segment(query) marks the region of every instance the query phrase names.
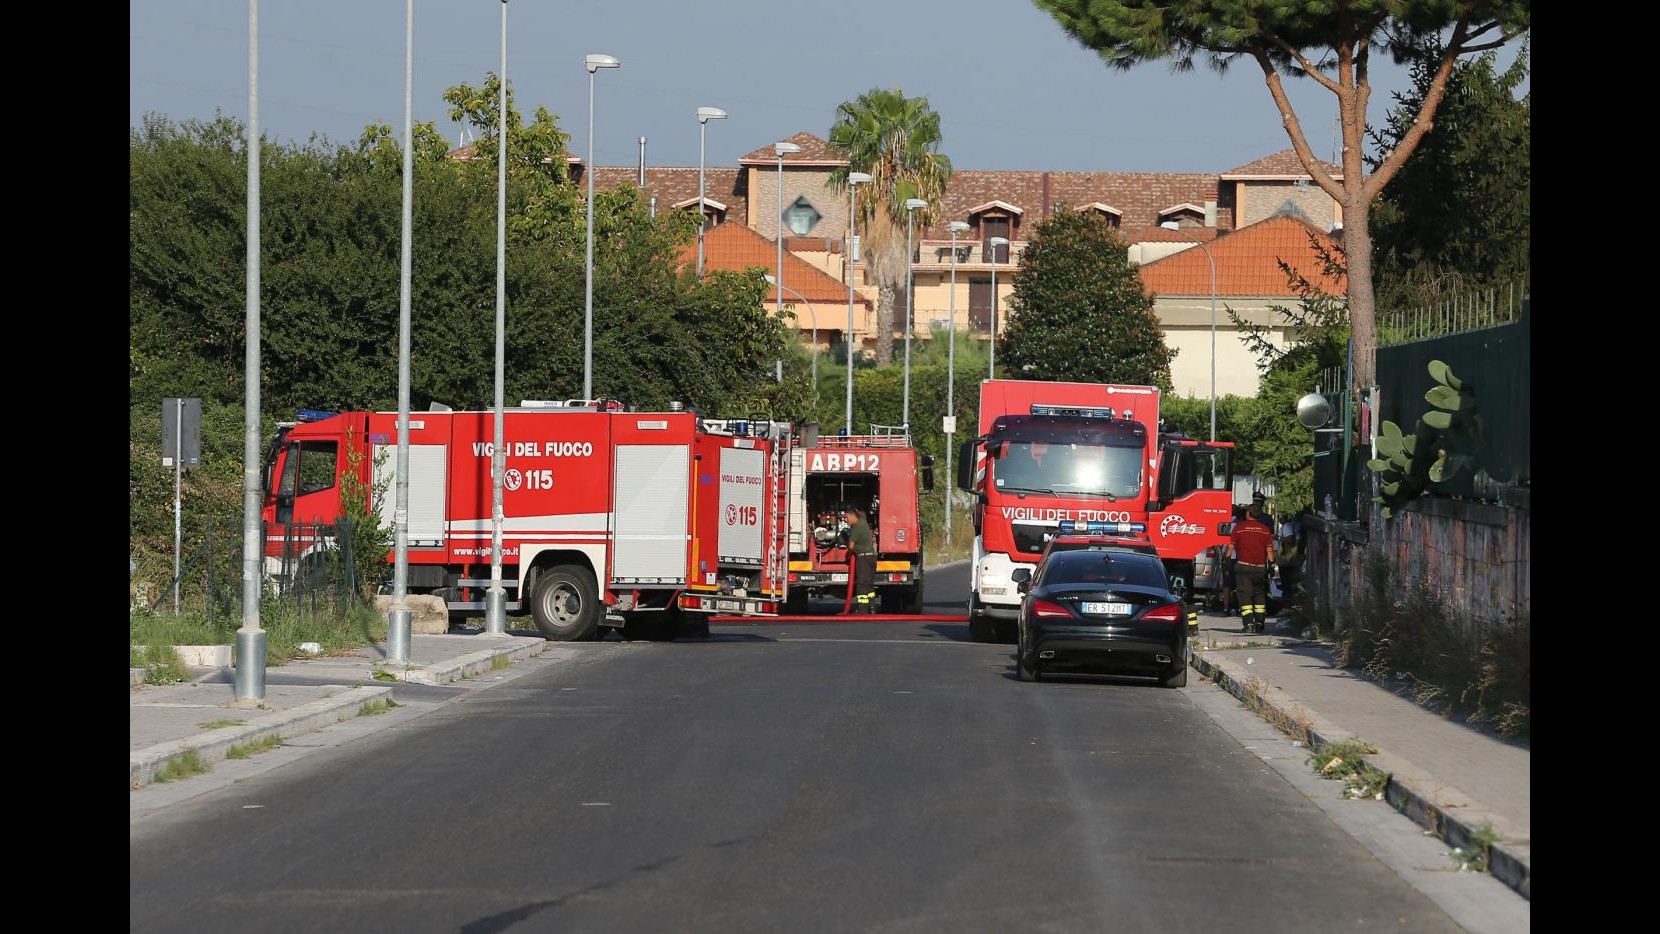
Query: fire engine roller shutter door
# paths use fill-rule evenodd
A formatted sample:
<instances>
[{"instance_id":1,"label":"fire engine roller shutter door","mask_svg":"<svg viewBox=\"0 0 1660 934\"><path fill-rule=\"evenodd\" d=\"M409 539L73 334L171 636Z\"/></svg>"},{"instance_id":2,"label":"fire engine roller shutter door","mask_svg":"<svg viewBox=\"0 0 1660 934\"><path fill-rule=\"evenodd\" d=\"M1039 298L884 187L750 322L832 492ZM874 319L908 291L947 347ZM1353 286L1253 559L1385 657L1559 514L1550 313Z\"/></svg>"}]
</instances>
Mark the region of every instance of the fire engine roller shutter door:
<instances>
[{"instance_id":1,"label":"fire engine roller shutter door","mask_svg":"<svg viewBox=\"0 0 1660 934\"><path fill-rule=\"evenodd\" d=\"M717 549L719 562L758 566L762 564L763 529L762 518L765 514L762 505L765 486L765 464L763 452L752 448L722 448L720 462L720 511Z\"/></svg>"},{"instance_id":2,"label":"fire engine roller shutter door","mask_svg":"<svg viewBox=\"0 0 1660 934\"><path fill-rule=\"evenodd\" d=\"M444 544L447 455L445 444L413 444L409 445L409 496L408 540L411 547L440 547ZM374 476L379 495L382 528L391 529L394 517L396 492L396 444L377 446L374 451Z\"/></svg>"},{"instance_id":3,"label":"fire engine roller shutter door","mask_svg":"<svg viewBox=\"0 0 1660 934\"><path fill-rule=\"evenodd\" d=\"M806 449L796 448L789 452L790 463L789 484L789 539L788 548L791 553L801 553L807 550L806 538L807 520L804 489L806 456Z\"/></svg>"},{"instance_id":4,"label":"fire engine roller shutter door","mask_svg":"<svg viewBox=\"0 0 1660 934\"><path fill-rule=\"evenodd\" d=\"M618 445L615 455L615 520L613 574L614 579L647 583L684 583L687 565L690 458L688 445Z\"/></svg>"}]
</instances>

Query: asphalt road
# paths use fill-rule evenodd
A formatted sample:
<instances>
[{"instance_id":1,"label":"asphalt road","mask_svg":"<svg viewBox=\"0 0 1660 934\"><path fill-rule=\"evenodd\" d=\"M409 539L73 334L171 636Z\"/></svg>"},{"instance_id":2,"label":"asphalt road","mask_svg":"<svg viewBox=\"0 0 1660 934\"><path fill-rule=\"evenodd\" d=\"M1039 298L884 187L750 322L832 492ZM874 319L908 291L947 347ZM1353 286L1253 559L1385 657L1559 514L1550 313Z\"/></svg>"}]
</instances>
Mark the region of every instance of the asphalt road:
<instances>
[{"instance_id":1,"label":"asphalt road","mask_svg":"<svg viewBox=\"0 0 1660 934\"><path fill-rule=\"evenodd\" d=\"M1458 931L1458 926L1196 708L1188 692L1127 680L1082 678L1023 685L1014 679L1009 647L969 643L965 625L812 623L718 626L708 641L586 644L575 661L526 663L523 677L443 706L427 716L198 797L131 826L130 929L134 931L1069 931ZM929 576L929 611L961 609L967 570L960 566Z\"/></svg>"}]
</instances>

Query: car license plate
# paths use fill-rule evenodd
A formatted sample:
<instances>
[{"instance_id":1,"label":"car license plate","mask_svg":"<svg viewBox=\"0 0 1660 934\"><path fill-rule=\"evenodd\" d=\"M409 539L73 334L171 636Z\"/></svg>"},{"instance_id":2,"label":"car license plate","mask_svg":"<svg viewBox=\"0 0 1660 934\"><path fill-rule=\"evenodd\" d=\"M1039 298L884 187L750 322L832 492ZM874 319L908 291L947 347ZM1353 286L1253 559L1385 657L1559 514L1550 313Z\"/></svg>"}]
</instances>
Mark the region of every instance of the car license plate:
<instances>
[{"instance_id":1,"label":"car license plate","mask_svg":"<svg viewBox=\"0 0 1660 934\"><path fill-rule=\"evenodd\" d=\"M716 600L715 604L716 610L729 611L737 611L741 608L741 604L737 601L731 600Z\"/></svg>"},{"instance_id":2,"label":"car license plate","mask_svg":"<svg viewBox=\"0 0 1660 934\"><path fill-rule=\"evenodd\" d=\"M835 573L831 575L831 582L836 583L846 583L848 580L848 575L844 573Z\"/></svg>"},{"instance_id":3,"label":"car license plate","mask_svg":"<svg viewBox=\"0 0 1660 934\"><path fill-rule=\"evenodd\" d=\"M1116 616L1130 616L1131 608L1130 604L1122 602L1086 602L1081 602L1081 609L1084 614L1089 615Z\"/></svg>"}]
</instances>

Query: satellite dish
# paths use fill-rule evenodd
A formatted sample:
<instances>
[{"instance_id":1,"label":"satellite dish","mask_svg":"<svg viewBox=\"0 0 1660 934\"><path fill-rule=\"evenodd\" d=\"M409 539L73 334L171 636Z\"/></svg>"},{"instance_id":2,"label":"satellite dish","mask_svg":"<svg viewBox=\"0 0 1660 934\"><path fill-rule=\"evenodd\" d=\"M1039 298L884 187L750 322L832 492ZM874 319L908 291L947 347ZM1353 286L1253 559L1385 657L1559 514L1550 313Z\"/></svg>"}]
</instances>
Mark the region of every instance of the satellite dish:
<instances>
[{"instance_id":1,"label":"satellite dish","mask_svg":"<svg viewBox=\"0 0 1660 934\"><path fill-rule=\"evenodd\" d=\"M1296 406L1296 416L1302 426L1309 429L1319 429L1330 421L1332 414L1332 404L1320 393L1311 393L1299 399Z\"/></svg>"}]
</instances>

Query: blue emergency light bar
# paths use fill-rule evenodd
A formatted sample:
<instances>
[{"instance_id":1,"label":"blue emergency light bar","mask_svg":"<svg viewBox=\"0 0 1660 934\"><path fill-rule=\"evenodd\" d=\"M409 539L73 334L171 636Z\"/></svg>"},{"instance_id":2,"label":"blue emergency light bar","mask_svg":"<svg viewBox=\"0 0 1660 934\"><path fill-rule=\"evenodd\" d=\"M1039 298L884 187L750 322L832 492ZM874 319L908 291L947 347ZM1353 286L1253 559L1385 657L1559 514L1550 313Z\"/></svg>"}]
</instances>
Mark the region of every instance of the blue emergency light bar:
<instances>
[{"instance_id":1,"label":"blue emergency light bar","mask_svg":"<svg viewBox=\"0 0 1660 934\"><path fill-rule=\"evenodd\" d=\"M1033 404L1030 409L1030 414L1035 415L1080 417L1087 418L1113 418L1118 417L1116 411L1110 407L1064 406L1045 404Z\"/></svg>"},{"instance_id":2,"label":"blue emergency light bar","mask_svg":"<svg viewBox=\"0 0 1660 934\"><path fill-rule=\"evenodd\" d=\"M1059 525L1059 531L1066 534L1077 533L1143 533L1147 530L1145 523L1137 522L1122 522L1092 521L1080 522L1072 520L1060 520Z\"/></svg>"},{"instance_id":3,"label":"blue emergency light bar","mask_svg":"<svg viewBox=\"0 0 1660 934\"><path fill-rule=\"evenodd\" d=\"M302 408L297 411L297 420L303 422L321 420L334 417L337 413L319 410Z\"/></svg>"}]
</instances>

